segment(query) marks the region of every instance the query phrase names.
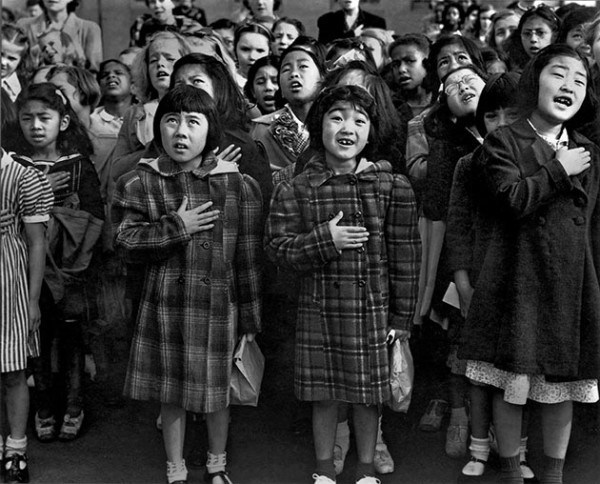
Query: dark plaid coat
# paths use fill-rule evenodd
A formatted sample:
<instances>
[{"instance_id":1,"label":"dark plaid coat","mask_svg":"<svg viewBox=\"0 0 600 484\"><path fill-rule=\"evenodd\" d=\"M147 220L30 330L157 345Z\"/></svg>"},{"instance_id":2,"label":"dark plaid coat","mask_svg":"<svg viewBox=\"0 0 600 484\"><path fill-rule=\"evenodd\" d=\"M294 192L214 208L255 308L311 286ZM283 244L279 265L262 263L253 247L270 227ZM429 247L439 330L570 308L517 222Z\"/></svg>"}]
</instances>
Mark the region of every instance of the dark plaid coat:
<instances>
[{"instance_id":1,"label":"dark plaid coat","mask_svg":"<svg viewBox=\"0 0 600 484\"><path fill-rule=\"evenodd\" d=\"M229 405L229 385L234 348L238 333L257 332L260 328L260 273L259 266L262 230L261 218L262 200L258 184L251 178L216 164L214 157L206 159L200 168L191 172L180 171L178 165L167 157L141 160L136 170L120 178L114 198L114 219L117 223L116 244L129 262L146 264L146 277L131 352L124 392L132 398L174 404L194 412L215 412ZM213 208L221 211L214 229L189 235L176 212L185 196L189 197L188 207L195 207L210 200L214 202ZM236 311L240 319L235 325Z\"/></svg>"},{"instance_id":2,"label":"dark plaid coat","mask_svg":"<svg viewBox=\"0 0 600 484\"><path fill-rule=\"evenodd\" d=\"M301 280L296 340L295 392L298 398L310 401L337 400L366 404L380 404L389 398L388 350L385 341L389 328L410 330L416 301L420 250L415 199L410 185L404 176L392 174L391 164L385 161L371 164L362 161L355 173L335 176L319 155L307 164L305 171L290 181L281 182L275 190L267 223L265 240L267 255L275 262L299 271ZM339 224L366 226L370 235L365 248L337 252L327 223L341 210L345 214Z\"/></svg>"}]
</instances>

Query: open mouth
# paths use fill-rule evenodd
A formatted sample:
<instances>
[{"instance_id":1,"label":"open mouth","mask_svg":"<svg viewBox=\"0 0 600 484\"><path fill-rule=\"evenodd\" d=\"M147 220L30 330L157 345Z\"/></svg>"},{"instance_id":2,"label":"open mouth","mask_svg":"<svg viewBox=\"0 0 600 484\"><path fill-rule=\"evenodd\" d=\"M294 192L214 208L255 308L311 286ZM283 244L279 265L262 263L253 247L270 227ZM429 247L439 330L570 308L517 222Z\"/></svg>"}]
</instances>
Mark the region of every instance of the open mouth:
<instances>
[{"instance_id":1,"label":"open mouth","mask_svg":"<svg viewBox=\"0 0 600 484\"><path fill-rule=\"evenodd\" d=\"M175 150L183 150L187 149L187 145L182 143L175 143L173 146Z\"/></svg>"},{"instance_id":2,"label":"open mouth","mask_svg":"<svg viewBox=\"0 0 600 484\"><path fill-rule=\"evenodd\" d=\"M299 90L302 88L302 84L299 82L295 81L290 84L290 89L295 90L293 91Z\"/></svg>"},{"instance_id":3,"label":"open mouth","mask_svg":"<svg viewBox=\"0 0 600 484\"><path fill-rule=\"evenodd\" d=\"M271 95L267 95L263 96L263 102L266 103L273 103L275 101L275 97Z\"/></svg>"},{"instance_id":4,"label":"open mouth","mask_svg":"<svg viewBox=\"0 0 600 484\"><path fill-rule=\"evenodd\" d=\"M462 97L462 102L466 104L466 103L470 102L474 97L475 99L475 94L469 93Z\"/></svg>"},{"instance_id":5,"label":"open mouth","mask_svg":"<svg viewBox=\"0 0 600 484\"><path fill-rule=\"evenodd\" d=\"M168 72L164 71L158 71L156 77L160 79L165 78L169 78L170 76L170 74Z\"/></svg>"},{"instance_id":6,"label":"open mouth","mask_svg":"<svg viewBox=\"0 0 600 484\"><path fill-rule=\"evenodd\" d=\"M573 103L572 99L569 98L564 96L559 96L554 98L554 102L558 104L564 105L566 107L570 107Z\"/></svg>"},{"instance_id":7,"label":"open mouth","mask_svg":"<svg viewBox=\"0 0 600 484\"><path fill-rule=\"evenodd\" d=\"M109 81L106 85L107 88L115 88L119 86L119 83L116 81Z\"/></svg>"},{"instance_id":8,"label":"open mouth","mask_svg":"<svg viewBox=\"0 0 600 484\"><path fill-rule=\"evenodd\" d=\"M355 144L354 141L351 140L347 138L341 138L336 142L341 145L347 147L352 146Z\"/></svg>"}]
</instances>

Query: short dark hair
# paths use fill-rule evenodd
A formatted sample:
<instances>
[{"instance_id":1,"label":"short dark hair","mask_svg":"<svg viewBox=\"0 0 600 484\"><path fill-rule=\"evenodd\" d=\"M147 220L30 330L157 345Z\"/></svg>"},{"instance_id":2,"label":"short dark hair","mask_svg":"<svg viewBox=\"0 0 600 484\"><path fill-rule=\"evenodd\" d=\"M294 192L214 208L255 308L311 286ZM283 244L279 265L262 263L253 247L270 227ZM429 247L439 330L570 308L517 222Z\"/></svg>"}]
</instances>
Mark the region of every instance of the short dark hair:
<instances>
[{"instance_id":1,"label":"short dark hair","mask_svg":"<svg viewBox=\"0 0 600 484\"><path fill-rule=\"evenodd\" d=\"M423 53L425 58L429 57L431 46L431 41L428 37L423 34L415 33L408 33L410 34L405 34L398 37L391 43L388 49L388 53L390 57L394 49L399 46L408 45L413 45L417 47L417 49Z\"/></svg>"},{"instance_id":2,"label":"short dark hair","mask_svg":"<svg viewBox=\"0 0 600 484\"><path fill-rule=\"evenodd\" d=\"M210 95L201 89L197 89L186 85L178 86L167 92L158 105L155 115L153 126L154 139L160 150L164 150L160 128L162 119L167 113L179 113L183 112L194 113L200 113L206 116L208 124L208 130L205 147L201 155L204 155L220 146L221 132L222 132L216 105Z\"/></svg>"},{"instance_id":3,"label":"short dark hair","mask_svg":"<svg viewBox=\"0 0 600 484\"><path fill-rule=\"evenodd\" d=\"M129 75L130 81L132 77L132 76L130 68L125 64L119 60L115 58L111 58L104 61L100 63L98 71L96 75L96 79L99 84L100 82L104 68L110 64L113 63L118 64L125 69L125 72Z\"/></svg>"},{"instance_id":4,"label":"short dark hair","mask_svg":"<svg viewBox=\"0 0 600 484\"><path fill-rule=\"evenodd\" d=\"M445 26L446 24L446 16L448 12L451 8L453 8L457 9L460 18L459 22L459 26L462 26L466 17L465 11L464 10L461 5L457 2L450 2L445 4L442 14L443 25Z\"/></svg>"},{"instance_id":5,"label":"short dark hair","mask_svg":"<svg viewBox=\"0 0 600 484\"><path fill-rule=\"evenodd\" d=\"M307 36L298 36L292 43L280 56L280 65L282 65L285 58L288 54L294 51L302 51L307 53L313 60L322 76L325 76L326 72L325 62L326 54L326 50L324 45L313 37Z\"/></svg>"},{"instance_id":6,"label":"short dark hair","mask_svg":"<svg viewBox=\"0 0 600 484\"><path fill-rule=\"evenodd\" d=\"M586 7L580 6L579 8L575 8L566 15L563 19L560 31L556 41L558 43L565 43L569 32L579 26L583 26L592 20L598 9L594 7Z\"/></svg>"},{"instance_id":7,"label":"short dark hair","mask_svg":"<svg viewBox=\"0 0 600 484\"><path fill-rule=\"evenodd\" d=\"M247 99L252 103L256 103L256 98L254 94L253 86L254 80L260 68L267 66L273 66L279 73L279 63L277 57L270 55L257 59L248 70L247 81L244 87L244 93ZM277 104L280 108L283 103L280 90L275 95Z\"/></svg>"},{"instance_id":8,"label":"short dark hair","mask_svg":"<svg viewBox=\"0 0 600 484\"><path fill-rule=\"evenodd\" d=\"M231 29L235 30L237 28L238 24L227 18L220 18L215 21L208 26L214 30L220 30Z\"/></svg>"},{"instance_id":9,"label":"short dark hair","mask_svg":"<svg viewBox=\"0 0 600 484\"><path fill-rule=\"evenodd\" d=\"M513 72L505 72L507 73L496 74L491 76L481 93L478 104L475 117L476 127L481 136L485 136L487 132L484 121L485 114L491 111L503 108L507 108L518 107L517 95L518 91L519 75Z\"/></svg>"},{"instance_id":10,"label":"short dark hair","mask_svg":"<svg viewBox=\"0 0 600 484\"><path fill-rule=\"evenodd\" d=\"M523 114L529 116L537 107L539 92L539 81L542 70L550 63L553 58L560 56L567 56L579 60L583 65L587 75L586 96L580 109L573 118L565 123L568 127L575 126L579 126L591 121L595 118L597 100L594 85L588 65L587 60L575 50L565 44L551 44L537 53L525 67L519 82L519 105Z\"/></svg>"},{"instance_id":11,"label":"short dark hair","mask_svg":"<svg viewBox=\"0 0 600 484\"><path fill-rule=\"evenodd\" d=\"M323 153L325 149L323 144L322 135L322 125L324 116L332 107L336 102L347 102L362 109L366 113L370 120L371 124L369 135L369 143L365 149L364 156L368 157L367 152L375 152L378 148L375 141L378 130L375 100L365 88L357 86L349 85L347 86L335 86L322 90L311 107L307 117L307 128L309 132L310 146L316 151Z\"/></svg>"}]
</instances>

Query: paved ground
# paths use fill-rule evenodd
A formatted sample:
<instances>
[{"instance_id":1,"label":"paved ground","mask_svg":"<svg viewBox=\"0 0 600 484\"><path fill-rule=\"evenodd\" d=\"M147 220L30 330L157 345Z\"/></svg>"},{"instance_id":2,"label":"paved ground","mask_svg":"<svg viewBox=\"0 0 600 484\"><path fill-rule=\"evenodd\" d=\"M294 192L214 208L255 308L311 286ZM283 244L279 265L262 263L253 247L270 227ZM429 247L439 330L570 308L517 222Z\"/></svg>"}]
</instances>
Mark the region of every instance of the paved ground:
<instances>
[{"instance_id":1,"label":"paved ground","mask_svg":"<svg viewBox=\"0 0 600 484\"><path fill-rule=\"evenodd\" d=\"M108 351L112 358L112 376L107 384L88 383L88 402L84 432L76 442L40 444L30 435L31 483L164 483L164 454L161 437L154 424L158 411L157 404L129 401L119 408L106 406L104 396L120 388L126 361L126 340L121 337L109 344ZM230 435L229 456L231 477L236 484L309 484L313 466L312 439L305 420L305 426L294 424L298 414L292 395L290 355L293 349L288 330L278 332L283 341L276 351L270 351L260 403L257 408L239 407L233 409ZM468 482L458 479L464 460L449 459L444 452L444 431L427 434L418 430L418 421L430 398L443 396L445 390L442 376L445 372L440 355L440 346L434 336L413 339L414 352L417 363L415 391L409 414L395 414L386 410L384 414L384 433L396 463L395 474L380 477L383 484L434 484ZM565 472L565 482L571 484L596 484L600 475L600 440L598 434L591 433L593 421L589 407L576 407L576 420ZM205 452L205 434L202 423L189 420L187 446L188 463ZM530 460L534 469L539 469L541 456L539 419L534 409L531 426L531 447ZM340 484L353 484L353 468L356 456L352 449L348 456L345 472L337 479ZM483 478L470 481L474 483L494 483L496 478L495 469L490 469ZM201 483L204 468L192 468L189 483Z\"/></svg>"}]
</instances>

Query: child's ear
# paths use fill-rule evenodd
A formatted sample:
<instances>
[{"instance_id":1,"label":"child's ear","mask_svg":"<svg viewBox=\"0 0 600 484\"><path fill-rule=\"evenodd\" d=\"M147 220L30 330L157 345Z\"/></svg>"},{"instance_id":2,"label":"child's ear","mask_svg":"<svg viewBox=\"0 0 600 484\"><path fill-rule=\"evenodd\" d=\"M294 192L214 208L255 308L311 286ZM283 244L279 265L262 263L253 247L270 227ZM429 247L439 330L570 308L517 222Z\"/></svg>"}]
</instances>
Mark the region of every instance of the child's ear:
<instances>
[{"instance_id":1,"label":"child's ear","mask_svg":"<svg viewBox=\"0 0 600 484\"><path fill-rule=\"evenodd\" d=\"M67 114L62 117L59 128L60 131L65 131L68 127L70 123L70 115Z\"/></svg>"}]
</instances>

